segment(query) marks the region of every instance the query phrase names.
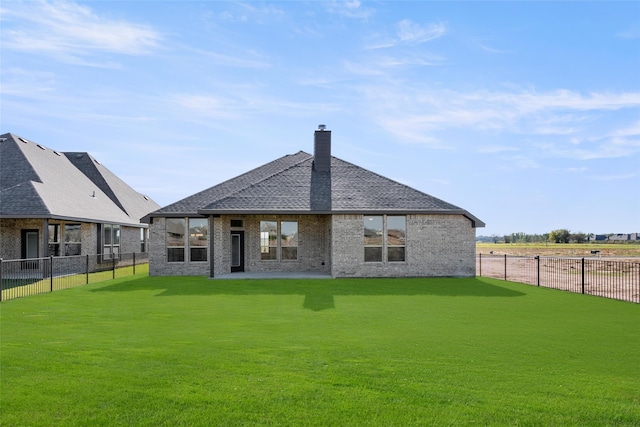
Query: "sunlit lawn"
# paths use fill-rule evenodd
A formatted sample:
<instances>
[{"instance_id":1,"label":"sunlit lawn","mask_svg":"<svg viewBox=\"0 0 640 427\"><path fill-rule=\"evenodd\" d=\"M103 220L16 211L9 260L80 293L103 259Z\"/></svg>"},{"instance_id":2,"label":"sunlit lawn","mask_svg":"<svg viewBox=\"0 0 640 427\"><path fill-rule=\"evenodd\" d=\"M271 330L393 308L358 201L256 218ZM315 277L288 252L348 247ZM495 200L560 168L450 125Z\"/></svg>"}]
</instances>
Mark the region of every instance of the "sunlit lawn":
<instances>
[{"instance_id":1,"label":"sunlit lawn","mask_svg":"<svg viewBox=\"0 0 640 427\"><path fill-rule=\"evenodd\" d=\"M640 425L640 305L488 279L374 279L221 281L202 278L143 277L121 279L0 303L0 426L58 425L106 426L349 425L557 425L593 426Z\"/></svg>"}]
</instances>

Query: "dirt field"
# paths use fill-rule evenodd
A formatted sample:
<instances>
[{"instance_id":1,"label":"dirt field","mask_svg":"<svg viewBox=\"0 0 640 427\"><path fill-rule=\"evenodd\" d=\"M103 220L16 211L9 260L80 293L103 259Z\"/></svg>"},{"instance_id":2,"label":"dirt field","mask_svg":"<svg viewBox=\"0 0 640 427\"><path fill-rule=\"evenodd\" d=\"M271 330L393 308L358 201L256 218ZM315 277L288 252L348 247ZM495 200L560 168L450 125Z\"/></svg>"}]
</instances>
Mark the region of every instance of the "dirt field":
<instances>
[{"instance_id":1,"label":"dirt field","mask_svg":"<svg viewBox=\"0 0 640 427\"><path fill-rule=\"evenodd\" d=\"M625 259L636 260L640 258L640 244L566 244L544 243L521 244L519 243L512 244L496 243L476 243L476 254L488 255L492 252L496 255L529 256L562 257L611 257L619 259ZM600 251L593 255L592 251Z\"/></svg>"},{"instance_id":2,"label":"dirt field","mask_svg":"<svg viewBox=\"0 0 640 427\"><path fill-rule=\"evenodd\" d=\"M614 247L609 251L600 251L610 256L592 255L589 251L586 255L574 249L569 253L556 248L549 248L546 256L539 248L518 248L508 253L482 247L478 252L483 256L476 258L476 273L480 276L489 277L573 292L582 293L640 303L640 258L629 256L631 252L624 250L616 251ZM507 249L512 245L495 245ZM536 259L535 255L540 255L540 260ZM493 250L494 254L489 254Z\"/></svg>"}]
</instances>

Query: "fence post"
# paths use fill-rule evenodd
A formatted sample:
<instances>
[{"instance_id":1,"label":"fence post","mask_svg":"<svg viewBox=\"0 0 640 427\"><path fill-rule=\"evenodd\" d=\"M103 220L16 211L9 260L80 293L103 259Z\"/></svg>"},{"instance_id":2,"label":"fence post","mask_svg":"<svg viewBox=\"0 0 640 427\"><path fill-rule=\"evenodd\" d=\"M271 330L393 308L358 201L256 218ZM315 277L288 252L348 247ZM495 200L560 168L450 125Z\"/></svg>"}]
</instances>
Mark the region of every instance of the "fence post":
<instances>
[{"instance_id":1,"label":"fence post","mask_svg":"<svg viewBox=\"0 0 640 427\"><path fill-rule=\"evenodd\" d=\"M50 291L53 292L53 257L52 254L49 258L49 264L50 282Z\"/></svg>"},{"instance_id":2,"label":"fence post","mask_svg":"<svg viewBox=\"0 0 640 427\"><path fill-rule=\"evenodd\" d=\"M86 257L85 272L86 280L86 284L89 284L89 254L87 254Z\"/></svg>"},{"instance_id":3,"label":"fence post","mask_svg":"<svg viewBox=\"0 0 640 427\"><path fill-rule=\"evenodd\" d=\"M507 254L505 254L504 257L504 279L506 282L507 278Z\"/></svg>"},{"instance_id":4,"label":"fence post","mask_svg":"<svg viewBox=\"0 0 640 427\"><path fill-rule=\"evenodd\" d=\"M2 273L3 267L2 262L3 264L3 260L4 259L0 258L0 301L2 301Z\"/></svg>"},{"instance_id":5,"label":"fence post","mask_svg":"<svg viewBox=\"0 0 640 427\"><path fill-rule=\"evenodd\" d=\"M535 258L537 262L537 286L540 287L540 257L539 255L535 257Z\"/></svg>"},{"instance_id":6,"label":"fence post","mask_svg":"<svg viewBox=\"0 0 640 427\"><path fill-rule=\"evenodd\" d=\"M584 256L581 260L581 282L582 294L585 294L585 260Z\"/></svg>"},{"instance_id":7,"label":"fence post","mask_svg":"<svg viewBox=\"0 0 640 427\"><path fill-rule=\"evenodd\" d=\"M136 271L135 273L136 261L135 252L133 252L133 274L135 277Z\"/></svg>"},{"instance_id":8,"label":"fence post","mask_svg":"<svg viewBox=\"0 0 640 427\"><path fill-rule=\"evenodd\" d=\"M480 252L479 257L479 277L482 277L482 255Z\"/></svg>"},{"instance_id":9,"label":"fence post","mask_svg":"<svg viewBox=\"0 0 640 427\"><path fill-rule=\"evenodd\" d=\"M115 263L116 265L114 254L113 256L113 253L111 254L112 258L112 278L115 279Z\"/></svg>"}]
</instances>

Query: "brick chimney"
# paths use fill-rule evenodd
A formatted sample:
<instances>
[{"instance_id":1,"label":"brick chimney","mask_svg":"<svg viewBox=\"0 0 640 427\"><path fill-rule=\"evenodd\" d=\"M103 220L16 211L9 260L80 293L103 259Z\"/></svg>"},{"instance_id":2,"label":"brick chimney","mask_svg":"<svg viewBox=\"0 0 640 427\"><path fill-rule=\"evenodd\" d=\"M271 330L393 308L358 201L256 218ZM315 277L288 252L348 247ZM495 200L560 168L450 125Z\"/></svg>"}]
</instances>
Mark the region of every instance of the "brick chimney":
<instances>
[{"instance_id":1,"label":"brick chimney","mask_svg":"<svg viewBox=\"0 0 640 427\"><path fill-rule=\"evenodd\" d=\"M314 160L313 164L314 170L321 172L330 172L331 168L331 131L327 130L325 125L321 124L315 132L314 137Z\"/></svg>"}]
</instances>

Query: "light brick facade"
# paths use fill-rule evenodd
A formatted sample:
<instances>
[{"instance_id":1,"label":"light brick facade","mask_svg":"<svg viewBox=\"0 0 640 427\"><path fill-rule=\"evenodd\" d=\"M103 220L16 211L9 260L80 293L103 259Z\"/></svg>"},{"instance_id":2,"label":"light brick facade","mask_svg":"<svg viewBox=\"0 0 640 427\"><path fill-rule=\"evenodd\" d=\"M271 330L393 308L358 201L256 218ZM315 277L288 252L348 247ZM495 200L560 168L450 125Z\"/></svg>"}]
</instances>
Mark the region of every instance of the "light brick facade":
<instances>
[{"instance_id":1,"label":"light brick facade","mask_svg":"<svg viewBox=\"0 0 640 427\"><path fill-rule=\"evenodd\" d=\"M363 223L364 216L340 214L328 215L223 215L213 218L213 231L208 234L214 239L210 243L206 262L189 262L187 246L184 262L167 262L166 233L166 218L156 216L150 226L150 275L211 275L211 246L213 250L214 276L231 272L231 231L244 231L244 272L326 272L336 277L471 277L475 275L475 229L469 219L462 215L407 215L406 246L406 257L404 262L364 262ZM260 252L260 221L298 221L298 261L262 260ZM231 228L231 220L242 220L242 227Z\"/></svg>"},{"instance_id":2,"label":"light brick facade","mask_svg":"<svg viewBox=\"0 0 640 427\"><path fill-rule=\"evenodd\" d=\"M94 255L103 252L98 246L98 224L76 221L32 219L5 219L0 219L0 258L7 259L22 259L22 230L38 230L38 251L39 257L46 257L54 254L49 254L48 241L48 231L44 232L47 225L60 225L60 256L64 256L64 225L69 224L81 224L81 255ZM120 226L120 254L140 253L142 249L141 244L140 229L145 227Z\"/></svg>"}]
</instances>

